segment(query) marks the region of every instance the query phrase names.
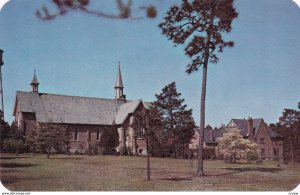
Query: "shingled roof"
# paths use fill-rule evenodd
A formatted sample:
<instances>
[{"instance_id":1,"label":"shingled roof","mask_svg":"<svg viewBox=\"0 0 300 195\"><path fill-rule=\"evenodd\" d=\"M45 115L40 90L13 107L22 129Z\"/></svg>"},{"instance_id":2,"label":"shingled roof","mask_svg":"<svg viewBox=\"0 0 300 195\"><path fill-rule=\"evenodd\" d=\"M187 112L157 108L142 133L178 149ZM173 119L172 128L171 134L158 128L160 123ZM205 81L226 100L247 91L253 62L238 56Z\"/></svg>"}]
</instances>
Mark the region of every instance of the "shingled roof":
<instances>
[{"instance_id":1,"label":"shingled roof","mask_svg":"<svg viewBox=\"0 0 300 195\"><path fill-rule=\"evenodd\" d=\"M232 119L232 120L237 126L241 131L241 134L244 136L248 136L248 125L247 127L248 122L247 119ZM255 128L255 134L254 136L255 138L258 132L257 130L258 130L262 122L264 122L265 121L261 118L257 118L259 119L253 119L253 128ZM279 135L274 131L267 125L266 126L268 131L270 135L270 137L276 137Z\"/></svg>"},{"instance_id":2,"label":"shingled roof","mask_svg":"<svg viewBox=\"0 0 300 195\"><path fill-rule=\"evenodd\" d=\"M51 94L41 93L21 92L17 92L16 99L16 106L18 106L18 110L22 112L28 112L35 113L36 115L37 122L48 123L56 123L79 124L92 124L111 125L114 121L117 114L121 106L124 102L123 100L94 98L88 97L71 96ZM16 107L14 111L14 117L16 114Z\"/></svg>"},{"instance_id":3,"label":"shingled roof","mask_svg":"<svg viewBox=\"0 0 300 195\"><path fill-rule=\"evenodd\" d=\"M124 100L95 98L89 97L72 96L42 93L22 92L18 91L16 95L15 107L13 115L16 116L16 111L22 112L35 113L37 122L44 123L54 123L77 124L107 125L111 125L114 121L117 124L123 124L130 113L134 113L138 106L142 103L145 108L149 107L150 102L144 102L141 100L135 100L124 102Z\"/></svg>"},{"instance_id":4,"label":"shingled roof","mask_svg":"<svg viewBox=\"0 0 300 195\"><path fill-rule=\"evenodd\" d=\"M116 124L123 124L126 119L130 113L134 113L137 108L142 101L143 100L135 100L137 101L133 101L127 102L122 105L121 106L118 113L117 113L115 121Z\"/></svg>"}]
</instances>

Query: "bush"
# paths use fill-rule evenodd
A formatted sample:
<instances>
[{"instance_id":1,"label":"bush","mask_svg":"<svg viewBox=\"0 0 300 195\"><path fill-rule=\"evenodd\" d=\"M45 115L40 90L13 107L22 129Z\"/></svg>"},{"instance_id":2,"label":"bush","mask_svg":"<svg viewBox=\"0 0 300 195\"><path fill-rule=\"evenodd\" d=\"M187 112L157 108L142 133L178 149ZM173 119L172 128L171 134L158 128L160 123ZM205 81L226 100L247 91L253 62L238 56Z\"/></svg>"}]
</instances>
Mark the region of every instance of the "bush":
<instances>
[{"instance_id":1,"label":"bush","mask_svg":"<svg viewBox=\"0 0 300 195\"><path fill-rule=\"evenodd\" d=\"M211 159L212 156L215 156L215 149L213 148L205 148L204 147L203 152L204 159Z\"/></svg>"},{"instance_id":2,"label":"bush","mask_svg":"<svg viewBox=\"0 0 300 195\"><path fill-rule=\"evenodd\" d=\"M256 153L254 153L250 152L252 153L248 153L247 152L246 157L247 162L254 161L258 160L259 158L258 154Z\"/></svg>"},{"instance_id":3,"label":"bush","mask_svg":"<svg viewBox=\"0 0 300 195\"><path fill-rule=\"evenodd\" d=\"M5 152L11 153L15 153L17 154L23 152L25 149L25 145L22 140L18 140L11 138L7 139L5 139L3 143L3 148Z\"/></svg>"},{"instance_id":4,"label":"bush","mask_svg":"<svg viewBox=\"0 0 300 195\"><path fill-rule=\"evenodd\" d=\"M262 159L258 159L257 161L256 159L256 164L260 164L264 161Z\"/></svg>"}]
</instances>

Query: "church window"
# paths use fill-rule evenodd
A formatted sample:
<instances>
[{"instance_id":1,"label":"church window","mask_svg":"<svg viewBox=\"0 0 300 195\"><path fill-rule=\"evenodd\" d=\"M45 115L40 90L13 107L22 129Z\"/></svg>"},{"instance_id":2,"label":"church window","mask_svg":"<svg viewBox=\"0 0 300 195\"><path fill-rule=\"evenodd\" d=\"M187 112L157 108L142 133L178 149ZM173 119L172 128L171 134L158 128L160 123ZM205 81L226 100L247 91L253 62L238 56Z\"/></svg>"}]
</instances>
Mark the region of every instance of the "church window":
<instances>
[{"instance_id":1,"label":"church window","mask_svg":"<svg viewBox=\"0 0 300 195\"><path fill-rule=\"evenodd\" d=\"M260 138L260 143L263 144L264 144L264 138Z\"/></svg>"},{"instance_id":2,"label":"church window","mask_svg":"<svg viewBox=\"0 0 300 195\"><path fill-rule=\"evenodd\" d=\"M78 129L75 130L74 140L77 141L78 141Z\"/></svg>"},{"instance_id":3,"label":"church window","mask_svg":"<svg viewBox=\"0 0 300 195\"><path fill-rule=\"evenodd\" d=\"M100 141L100 129L97 129L97 141Z\"/></svg>"},{"instance_id":4,"label":"church window","mask_svg":"<svg viewBox=\"0 0 300 195\"><path fill-rule=\"evenodd\" d=\"M88 130L88 141L91 141L91 132L92 131Z\"/></svg>"},{"instance_id":5,"label":"church window","mask_svg":"<svg viewBox=\"0 0 300 195\"><path fill-rule=\"evenodd\" d=\"M137 134L137 138L143 138L144 134L144 128L143 127L139 127L138 130Z\"/></svg>"},{"instance_id":6,"label":"church window","mask_svg":"<svg viewBox=\"0 0 300 195\"><path fill-rule=\"evenodd\" d=\"M24 123L24 135L26 135L27 128L25 120L23 121Z\"/></svg>"}]
</instances>

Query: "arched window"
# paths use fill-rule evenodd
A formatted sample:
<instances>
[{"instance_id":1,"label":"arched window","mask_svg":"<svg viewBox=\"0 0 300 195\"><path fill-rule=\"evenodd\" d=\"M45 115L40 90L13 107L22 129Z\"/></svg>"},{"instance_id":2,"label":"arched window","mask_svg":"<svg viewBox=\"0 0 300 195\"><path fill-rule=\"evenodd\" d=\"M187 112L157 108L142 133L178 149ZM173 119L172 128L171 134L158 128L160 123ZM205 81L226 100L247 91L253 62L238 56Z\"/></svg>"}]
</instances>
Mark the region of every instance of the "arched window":
<instances>
[{"instance_id":1,"label":"arched window","mask_svg":"<svg viewBox=\"0 0 300 195\"><path fill-rule=\"evenodd\" d=\"M97 129L97 141L100 141L100 129Z\"/></svg>"},{"instance_id":2,"label":"arched window","mask_svg":"<svg viewBox=\"0 0 300 195\"><path fill-rule=\"evenodd\" d=\"M78 129L75 129L74 140L77 141L78 141Z\"/></svg>"}]
</instances>

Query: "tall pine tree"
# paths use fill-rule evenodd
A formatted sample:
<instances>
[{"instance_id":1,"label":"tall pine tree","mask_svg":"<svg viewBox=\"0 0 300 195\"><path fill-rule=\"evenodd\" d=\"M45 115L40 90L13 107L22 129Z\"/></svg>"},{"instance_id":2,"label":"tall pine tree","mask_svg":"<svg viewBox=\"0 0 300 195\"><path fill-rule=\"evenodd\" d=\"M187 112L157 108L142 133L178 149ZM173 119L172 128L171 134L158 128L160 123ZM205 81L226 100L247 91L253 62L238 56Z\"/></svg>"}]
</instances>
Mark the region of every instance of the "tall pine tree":
<instances>
[{"instance_id":1,"label":"tall pine tree","mask_svg":"<svg viewBox=\"0 0 300 195\"><path fill-rule=\"evenodd\" d=\"M169 148L171 153L173 157L183 156L185 149L189 143L192 137L193 137L195 124L194 120L192 116L192 109L187 109L187 105L183 104L185 100L180 98L181 94L177 92L176 83L172 82L163 88L161 93L156 96L157 100L154 103L155 107L157 107L161 115L164 129L163 136L164 145Z\"/></svg>"},{"instance_id":2,"label":"tall pine tree","mask_svg":"<svg viewBox=\"0 0 300 195\"><path fill-rule=\"evenodd\" d=\"M233 47L234 43L231 41L227 41L223 40L222 33L231 31L231 24L234 18L236 18L238 14L233 5L233 0L182 0L182 4L179 6L175 5L171 7L164 19L164 20L159 26L162 30L162 34L175 43L175 45L181 44L185 45L185 54L193 60L186 68L186 72L190 74L197 71L201 66L203 67L202 86L200 113L199 147L198 154L198 165L197 176L204 176L203 163L203 145L205 121L205 111L206 89L208 63L216 64L219 60L217 53L222 52L225 47Z\"/></svg>"}]
</instances>

